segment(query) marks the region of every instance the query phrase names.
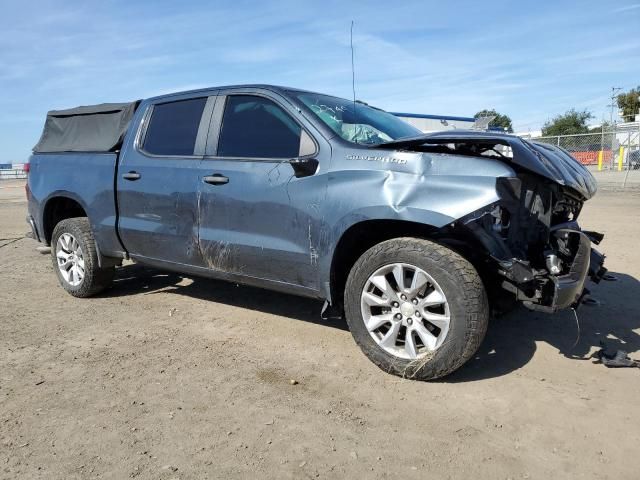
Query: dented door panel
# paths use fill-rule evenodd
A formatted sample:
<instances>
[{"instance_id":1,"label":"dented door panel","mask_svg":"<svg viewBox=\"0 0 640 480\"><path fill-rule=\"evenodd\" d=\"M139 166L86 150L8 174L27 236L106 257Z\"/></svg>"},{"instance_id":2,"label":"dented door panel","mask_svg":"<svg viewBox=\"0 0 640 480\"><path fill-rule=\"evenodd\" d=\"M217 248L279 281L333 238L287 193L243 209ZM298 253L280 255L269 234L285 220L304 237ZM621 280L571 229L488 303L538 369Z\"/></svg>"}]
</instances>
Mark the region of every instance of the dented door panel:
<instances>
[{"instance_id":1,"label":"dented door panel","mask_svg":"<svg viewBox=\"0 0 640 480\"><path fill-rule=\"evenodd\" d=\"M327 171L331 162L331 149L329 143L282 97L259 89L239 88L220 92L212 117L206 150L208 155L201 161L198 189L198 230L197 243L202 263L213 275L228 274L303 287L313 291L319 291L319 260L318 247L325 213L323 208L327 183ZM251 158L221 156L218 147L227 95L235 95L264 98L273 102L300 125L313 139L316 149L313 159L318 162L317 170L306 175L296 176L294 167L287 159ZM215 175L229 179L223 184L212 185L205 182L204 177Z\"/></svg>"},{"instance_id":2,"label":"dented door panel","mask_svg":"<svg viewBox=\"0 0 640 480\"><path fill-rule=\"evenodd\" d=\"M322 219L321 204L325 190L326 176L320 175L298 179L293 176L293 170L289 164L260 161L239 161L215 159L202 161L201 171L202 175L214 172L228 177L230 181L226 185L213 186L200 181L198 189L199 235L197 239L204 267L217 271L267 279L313 288L317 288L317 273L318 255L316 250L317 234Z\"/></svg>"}]
</instances>

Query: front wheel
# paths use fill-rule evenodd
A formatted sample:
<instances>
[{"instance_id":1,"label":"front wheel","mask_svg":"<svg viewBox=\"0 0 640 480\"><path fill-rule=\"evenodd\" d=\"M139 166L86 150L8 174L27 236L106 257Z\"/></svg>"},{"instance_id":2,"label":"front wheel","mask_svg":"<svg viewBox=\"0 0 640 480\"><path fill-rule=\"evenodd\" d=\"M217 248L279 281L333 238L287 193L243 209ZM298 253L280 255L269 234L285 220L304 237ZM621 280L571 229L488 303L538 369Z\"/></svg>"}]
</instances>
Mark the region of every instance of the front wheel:
<instances>
[{"instance_id":1,"label":"front wheel","mask_svg":"<svg viewBox=\"0 0 640 480\"><path fill-rule=\"evenodd\" d=\"M111 283L115 274L115 267L100 268L94 239L89 220L84 217L66 219L57 224L53 232L51 243L52 263L60 284L67 292L76 297L90 297L106 289Z\"/></svg>"},{"instance_id":2,"label":"front wheel","mask_svg":"<svg viewBox=\"0 0 640 480\"><path fill-rule=\"evenodd\" d=\"M407 378L430 380L446 376L462 366L478 349L485 335L488 323L489 309L486 292L477 271L468 261L448 248L427 240L412 238L397 238L376 245L367 251L357 260L348 277L345 290L345 312L348 325L355 340L368 358L385 371Z\"/></svg>"}]
</instances>

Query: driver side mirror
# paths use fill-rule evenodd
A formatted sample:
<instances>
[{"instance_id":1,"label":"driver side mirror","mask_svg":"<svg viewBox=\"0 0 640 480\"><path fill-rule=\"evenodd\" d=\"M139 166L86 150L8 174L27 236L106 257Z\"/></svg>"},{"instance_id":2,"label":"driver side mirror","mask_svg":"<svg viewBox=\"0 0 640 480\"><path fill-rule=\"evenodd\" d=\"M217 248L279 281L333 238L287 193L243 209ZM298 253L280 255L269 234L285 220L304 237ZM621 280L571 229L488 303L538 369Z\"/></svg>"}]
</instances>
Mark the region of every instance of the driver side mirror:
<instances>
[{"instance_id":1,"label":"driver side mirror","mask_svg":"<svg viewBox=\"0 0 640 480\"><path fill-rule=\"evenodd\" d=\"M297 158L291 159L287 162L293 167L295 178L300 178L314 175L318 168L319 163L318 160L312 157L308 157L304 158Z\"/></svg>"},{"instance_id":2,"label":"driver side mirror","mask_svg":"<svg viewBox=\"0 0 640 480\"><path fill-rule=\"evenodd\" d=\"M301 130L299 151L298 157L288 161L293 168L295 177L298 178L310 176L316 173L319 163L317 159L312 156L317 152L316 144L310 135L303 129Z\"/></svg>"}]
</instances>

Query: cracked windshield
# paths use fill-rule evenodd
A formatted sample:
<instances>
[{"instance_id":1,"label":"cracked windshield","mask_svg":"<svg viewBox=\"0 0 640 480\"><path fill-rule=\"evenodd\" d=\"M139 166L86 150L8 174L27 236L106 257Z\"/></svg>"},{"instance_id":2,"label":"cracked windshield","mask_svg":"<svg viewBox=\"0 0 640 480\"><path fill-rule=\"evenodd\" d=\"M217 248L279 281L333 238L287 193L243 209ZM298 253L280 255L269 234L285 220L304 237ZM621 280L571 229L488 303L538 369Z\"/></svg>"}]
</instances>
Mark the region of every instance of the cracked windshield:
<instances>
[{"instance_id":1,"label":"cracked windshield","mask_svg":"<svg viewBox=\"0 0 640 480\"><path fill-rule=\"evenodd\" d=\"M353 101L330 96L307 93L293 94L310 109L324 123L344 139L354 143L371 145L378 144L405 137L420 136L422 132L395 116L382 110L368 105L359 101Z\"/></svg>"}]
</instances>

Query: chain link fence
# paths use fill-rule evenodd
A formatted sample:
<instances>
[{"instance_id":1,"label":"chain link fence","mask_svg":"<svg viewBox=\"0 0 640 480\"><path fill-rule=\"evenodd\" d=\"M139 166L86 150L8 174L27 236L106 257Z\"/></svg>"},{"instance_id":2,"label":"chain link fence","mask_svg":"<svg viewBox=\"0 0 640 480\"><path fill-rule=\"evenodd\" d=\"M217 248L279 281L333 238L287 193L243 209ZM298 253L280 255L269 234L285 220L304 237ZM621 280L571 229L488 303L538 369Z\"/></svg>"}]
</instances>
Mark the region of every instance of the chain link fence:
<instances>
[{"instance_id":1,"label":"chain link fence","mask_svg":"<svg viewBox=\"0 0 640 480\"><path fill-rule=\"evenodd\" d=\"M622 124L611 129L586 134L555 136L532 138L533 141L548 143L561 147L570 152L581 163L597 170L616 170L621 171L629 169L633 170L640 169L640 121L628 124Z\"/></svg>"},{"instance_id":2,"label":"chain link fence","mask_svg":"<svg viewBox=\"0 0 640 480\"><path fill-rule=\"evenodd\" d=\"M533 138L529 140L556 145L566 150L579 161L590 169L601 187L627 188L632 186L640 190L640 121L631 123L619 124L612 128L606 128L598 132L574 135L550 136Z\"/></svg>"}]
</instances>

